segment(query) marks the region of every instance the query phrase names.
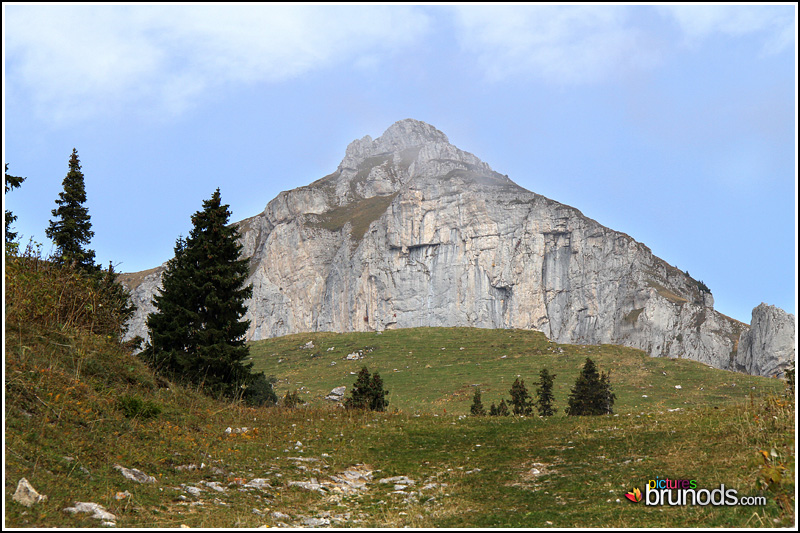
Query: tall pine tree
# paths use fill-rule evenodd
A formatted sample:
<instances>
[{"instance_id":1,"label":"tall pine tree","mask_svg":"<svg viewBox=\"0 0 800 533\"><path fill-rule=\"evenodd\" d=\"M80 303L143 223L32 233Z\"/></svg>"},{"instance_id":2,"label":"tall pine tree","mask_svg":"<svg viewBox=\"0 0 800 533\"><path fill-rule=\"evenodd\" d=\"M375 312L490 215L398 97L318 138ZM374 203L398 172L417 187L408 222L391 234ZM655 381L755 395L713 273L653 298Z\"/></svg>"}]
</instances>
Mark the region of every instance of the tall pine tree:
<instances>
[{"instance_id":1,"label":"tall pine tree","mask_svg":"<svg viewBox=\"0 0 800 533\"><path fill-rule=\"evenodd\" d=\"M63 189L55 203L59 206L51 212L56 219L51 221L45 232L46 236L52 239L57 249L56 261L77 266L88 272L96 273L100 269L94 264L95 251L86 248L94 234L87 207L83 205L86 201L84 178L76 149L73 149L69 162L69 170L63 181Z\"/></svg>"},{"instance_id":2,"label":"tall pine tree","mask_svg":"<svg viewBox=\"0 0 800 533\"><path fill-rule=\"evenodd\" d=\"M540 372L540 378L536 392L536 401L535 403L539 416L545 417L554 415L557 410L553 405L554 401L553 388L554 374L550 374L545 367Z\"/></svg>"},{"instance_id":3,"label":"tall pine tree","mask_svg":"<svg viewBox=\"0 0 800 533\"><path fill-rule=\"evenodd\" d=\"M156 311L150 314L147 321L150 340L141 355L155 368L173 378L201 385L212 394L233 397L244 391L244 398L248 398L247 387L258 384L262 389L265 382L263 374L251 374L252 363L243 363L249 356L249 349L245 342L245 334L251 322L241 319L246 311L245 301L252 295L252 288L245 285L249 270L249 260L241 258L242 245L238 243L239 233L235 226L227 225L230 214L227 205L222 205L218 188L210 200L204 201L202 210L192 216L193 227L187 239L179 238L175 247L175 257L169 261L162 277L162 287L154 299Z\"/></svg>"},{"instance_id":4,"label":"tall pine tree","mask_svg":"<svg viewBox=\"0 0 800 533\"><path fill-rule=\"evenodd\" d=\"M13 253L17 250L19 244L15 242L17 238L17 233L12 230L11 225L17 218L10 210L6 209L5 212L4 222L5 232L5 251ZM26 178L22 177L14 176L8 174L8 165L6 162L5 167L5 192L6 194L12 190L19 187Z\"/></svg>"}]
</instances>

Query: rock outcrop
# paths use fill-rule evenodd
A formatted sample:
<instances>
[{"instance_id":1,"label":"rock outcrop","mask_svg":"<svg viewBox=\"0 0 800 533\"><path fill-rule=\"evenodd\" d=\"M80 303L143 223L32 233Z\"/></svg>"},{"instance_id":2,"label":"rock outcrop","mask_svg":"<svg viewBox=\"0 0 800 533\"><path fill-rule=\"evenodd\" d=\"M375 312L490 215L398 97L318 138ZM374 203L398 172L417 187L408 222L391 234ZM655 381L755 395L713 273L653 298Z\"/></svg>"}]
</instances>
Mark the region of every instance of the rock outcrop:
<instances>
[{"instance_id":1,"label":"rock outcrop","mask_svg":"<svg viewBox=\"0 0 800 533\"><path fill-rule=\"evenodd\" d=\"M556 342L587 344L612 343L641 348L653 356L692 358L718 368L733 369L738 339L747 326L713 310L713 297L696 280L652 254L649 248L623 233L613 231L582 215L578 210L524 189L474 156L451 145L444 133L420 121L404 120L392 125L379 139L364 138L351 142L337 171L307 186L280 193L262 213L238 223L245 255L251 258L252 296L246 318L252 321L247 337L252 340L308 331L370 331L427 326L536 329ZM153 309L149 301L159 283L161 268L126 277L139 310L130 325L129 336L145 335L144 318Z\"/></svg>"},{"instance_id":2,"label":"rock outcrop","mask_svg":"<svg viewBox=\"0 0 800 533\"><path fill-rule=\"evenodd\" d=\"M786 369L792 366L795 360L795 343L796 325L795 316L779 308L763 303L753 309L750 328L741 334L734 369L751 374L767 376L782 377Z\"/></svg>"}]
</instances>

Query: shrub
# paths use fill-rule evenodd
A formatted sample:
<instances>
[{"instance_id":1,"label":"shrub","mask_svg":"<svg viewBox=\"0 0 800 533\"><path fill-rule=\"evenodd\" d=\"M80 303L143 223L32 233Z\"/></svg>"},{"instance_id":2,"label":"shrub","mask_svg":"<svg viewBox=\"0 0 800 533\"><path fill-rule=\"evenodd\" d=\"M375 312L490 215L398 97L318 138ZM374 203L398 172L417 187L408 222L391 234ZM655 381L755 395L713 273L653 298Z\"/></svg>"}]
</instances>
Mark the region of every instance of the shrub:
<instances>
[{"instance_id":1,"label":"shrub","mask_svg":"<svg viewBox=\"0 0 800 533\"><path fill-rule=\"evenodd\" d=\"M787 388L790 395L794 397L795 391L795 369L794 364L786 369L784 374Z\"/></svg>"},{"instance_id":2,"label":"shrub","mask_svg":"<svg viewBox=\"0 0 800 533\"><path fill-rule=\"evenodd\" d=\"M118 405L127 419L138 417L141 419L147 419L156 417L161 413L162 409L160 405L154 402L147 400L143 400L137 396L129 395L123 395L118 400Z\"/></svg>"},{"instance_id":3,"label":"shrub","mask_svg":"<svg viewBox=\"0 0 800 533\"><path fill-rule=\"evenodd\" d=\"M117 280L111 264L108 271L89 274L79 267L71 264L60 264L52 259L43 257L39 247L30 243L21 255L6 255L6 324L35 325L47 329L87 332L120 340L124 334L126 322L134 310L129 301L129 293Z\"/></svg>"},{"instance_id":4,"label":"shrub","mask_svg":"<svg viewBox=\"0 0 800 533\"><path fill-rule=\"evenodd\" d=\"M282 406L289 408L295 408L303 403L299 396L297 390L293 391L287 391L282 400Z\"/></svg>"},{"instance_id":5,"label":"shrub","mask_svg":"<svg viewBox=\"0 0 800 533\"><path fill-rule=\"evenodd\" d=\"M500 416L509 416L510 414L509 410L506 403L503 398L498 406L497 411L497 415Z\"/></svg>"},{"instance_id":6,"label":"shrub","mask_svg":"<svg viewBox=\"0 0 800 533\"><path fill-rule=\"evenodd\" d=\"M275 377L271 376L268 379L262 371L252 377L250 384L246 387L242 398L245 403L251 406L270 406L277 404L277 396L272 385L277 381Z\"/></svg>"}]
</instances>

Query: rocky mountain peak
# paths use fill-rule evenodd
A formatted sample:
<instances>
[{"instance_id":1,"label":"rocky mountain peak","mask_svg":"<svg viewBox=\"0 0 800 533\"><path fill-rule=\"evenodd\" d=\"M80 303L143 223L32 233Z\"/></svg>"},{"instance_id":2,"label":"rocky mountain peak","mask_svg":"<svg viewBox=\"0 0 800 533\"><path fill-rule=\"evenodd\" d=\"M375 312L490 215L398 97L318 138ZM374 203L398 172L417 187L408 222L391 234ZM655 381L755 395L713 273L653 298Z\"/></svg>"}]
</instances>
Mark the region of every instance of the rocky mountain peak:
<instances>
[{"instance_id":1,"label":"rocky mountain peak","mask_svg":"<svg viewBox=\"0 0 800 533\"><path fill-rule=\"evenodd\" d=\"M393 124L379 137L373 140L370 136L355 140L347 147L346 153L336 172L316 183L326 185L335 189L332 199L334 205L343 205L367 198L392 195L411 182L420 187L437 183L443 179L458 179L486 185L516 186L508 178L493 171L490 166L475 156L452 145L445 134L431 125L415 119L404 119Z\"/></svg>"},{"instance_id":2,"label":"rocky mountain peak","mask_svg":"<svg viewBox=\"0 0 800 533\"><path fill-rule=\"evenodd\" d=\"M765 306L758 308L750 328L713 310L713 300L702 293L696 280L653 255L647 247L582 215L578 210L523 189L472 154L453 146L441 131L421 121L406 119L393 124L377 139L366 136L351 143L339 169L307 186L280 193L261 214L239 222L245 256L250 258L253 295L248 305L249 341L307 331L381 331L385 329L419 327L462 327L535 329L544 332L553 343L620 344L641 349L654 356L690 358L720 368L772 375L784 370L786 362L794 360L794 317L787 321ZM130 324L129 335L146 335L146 318L160 282L161 269L137 275L140 283L129 285L139 311ZM776 343L775 330L786 330L785 340Z\"/></svg>"},{"instance_id":3,"label":"rocky mountain peak","mask_svg":"<svg viewBox=\"0 0 800 533\"><path fill-rule=\"evenodd\" d=\"M355 168L367 158L383 154L401 153L405 150L435 144L441 144L449 146L449 140L444 133L427 123L413 119L405 119L395 123L386 130L381 136L374 140L368 135L352 141L346 150L345 157L340 165L339 169Z\"/></svg>"},{"instance_id":4,"label":"rocky mountain peak","mask_svg":"<svg viewBox=\"0 0 800 533\"><path fill-rule=\"evenodd\" d=\"M404 119L393 124L374 142L387 152L392 152L416 146L433 143L442 143L449 144L448 137L442 132L431 125L424 122L413 119Z\"/></svg>"}]
</instances>

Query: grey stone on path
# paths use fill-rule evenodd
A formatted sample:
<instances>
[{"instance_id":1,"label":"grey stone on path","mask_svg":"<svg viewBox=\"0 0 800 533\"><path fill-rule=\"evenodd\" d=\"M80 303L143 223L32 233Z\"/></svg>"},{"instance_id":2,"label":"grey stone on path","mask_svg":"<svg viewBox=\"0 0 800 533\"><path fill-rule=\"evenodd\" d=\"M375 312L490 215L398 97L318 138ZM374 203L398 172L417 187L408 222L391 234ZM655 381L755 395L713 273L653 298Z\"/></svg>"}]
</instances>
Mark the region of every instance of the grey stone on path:
<instances>
[{"instance_id":1,"label":"grey stone on path","mask_svg":"<svg viewBox=\"0 0 800 533\"><path fill-rule=\"evenodd\" d=\"M147 475L147 474L137 469L129 469L124 467L120 465L115 465L114 468L120 471L125 478L138 483L156 483L155 477Z\"/></svg>"},{"instance_id":2,"label":"grey stone on path","mask_svg":"<svg viewBox=\"0 0 800 533\"><path fill-rule=\"evenodd\" d=\"M109 512L101 505L91 502L76 502L74 506L63 509L65 512L69 512L74 514L79 512L86 513L93 513L91 518L108 521L116 521L116 516Z\"/></svg>"},{"instance_id":3,"label":"grey stone on path","mask_svg":"<svg viewBox=\"0 0 800 533\"><path fill-rule=\"evenodd\" d=\"M19 481L12 499L17 502L27 507L30 507L37 503L45 501L49 498L48 497L37 492L24 476Z\"/></svg>"}]
</instances>

